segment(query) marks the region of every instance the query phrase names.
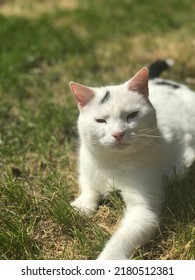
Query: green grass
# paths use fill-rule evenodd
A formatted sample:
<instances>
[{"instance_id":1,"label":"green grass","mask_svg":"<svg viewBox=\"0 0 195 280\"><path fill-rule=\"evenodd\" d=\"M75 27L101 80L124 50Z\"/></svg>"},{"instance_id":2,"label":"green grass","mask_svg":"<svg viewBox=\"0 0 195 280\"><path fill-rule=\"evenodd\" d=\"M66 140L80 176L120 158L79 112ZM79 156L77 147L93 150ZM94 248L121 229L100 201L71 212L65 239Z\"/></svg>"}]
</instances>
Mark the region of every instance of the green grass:
<instances>
[{"instance_id":1,"label":"green grass","mask_svg":"<svg viewBox=\"0 0 195 280\"><path fill-rule=\"evenodd\" d=\"M94 216L89 218L80 215L72 209L69 203L78 192L77 177L77 155L78 139L76 129L76 122L78 114L76 106L68 88L68 81L73 80L90 85L114 84L127 80L140 68L156 59L171 57L176 63L173 70L164 75L185 83L195 89L194 22L194 12L195 4L193 0L149 1L134 0L112 1L73 1L73 7L63 5L63 1L58 1L59 6L54 5L54 0L43 1L35 0L32 5L27 5L24 0L13 0L0 5L0 146L0 259L94 259L102 249L106 241L113 232L122 214L122 202L115 193L111 194L108 200L102 205ZM188 177L181 181L174 179L167 184L167 198L162 216L162 223L155 239L143 248L138 248L133 256L134 259L195 259L195 171L193 167ZM14 11L18 7L21 12L17 15Z\"/></svg>"}]
</instances>

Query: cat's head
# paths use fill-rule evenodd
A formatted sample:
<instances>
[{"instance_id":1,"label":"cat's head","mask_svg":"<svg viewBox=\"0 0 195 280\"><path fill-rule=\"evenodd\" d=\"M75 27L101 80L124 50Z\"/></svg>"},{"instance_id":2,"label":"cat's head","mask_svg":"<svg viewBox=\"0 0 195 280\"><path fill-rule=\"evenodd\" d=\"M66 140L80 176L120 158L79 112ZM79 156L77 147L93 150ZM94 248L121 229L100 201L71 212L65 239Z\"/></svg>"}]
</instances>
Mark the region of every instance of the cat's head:
<instances>
[{"instance_id":1,"label":"cat's head","mask_svg":"<svg viewBox=\"0 0 195 280\"><path fill-rule=\"evenodd\" d=\"M70 82L70 87L75 99L80 112L78 123L78 126L81 139L85 144L96 147L102 147L103 149L126 148L134 146L143 144L143 135L146 136L144 141L148 141L147 137L156 128L156 118L155 111L149 100L148 83L148 68L143 68L131 79L123 84L114 86L109 86L98 88L87 87L83 85L74 82Z\"/></svg>"}]
</instances>

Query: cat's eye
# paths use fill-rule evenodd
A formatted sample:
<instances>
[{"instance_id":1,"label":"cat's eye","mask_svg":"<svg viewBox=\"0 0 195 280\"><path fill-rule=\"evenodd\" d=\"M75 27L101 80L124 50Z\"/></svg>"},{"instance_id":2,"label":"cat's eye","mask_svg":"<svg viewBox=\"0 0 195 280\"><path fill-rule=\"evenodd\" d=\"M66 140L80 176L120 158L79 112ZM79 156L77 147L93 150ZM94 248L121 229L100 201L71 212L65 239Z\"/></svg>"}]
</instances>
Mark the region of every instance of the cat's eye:
<instances>
[{"instance_id":1,"label":"cat's eye","mask_svg":"<svg viewBox=\"0 0 195 280\"><path fill-rule=\"evenodd\" d=\"M106 123L106 120L104 119L95 119L96 122L101 123Z\"/></svg>"},{"instance_id":2,"label":"cat's eye","mask_svg":"<svg viewBox=\"0 0 195 280\"><path fill-rule=\"evenodd\" d=\"M138 115L138 111L136 111L129 113L127 116L127 121L131 119L132 119Z\"/></svg>"}]
</instances>

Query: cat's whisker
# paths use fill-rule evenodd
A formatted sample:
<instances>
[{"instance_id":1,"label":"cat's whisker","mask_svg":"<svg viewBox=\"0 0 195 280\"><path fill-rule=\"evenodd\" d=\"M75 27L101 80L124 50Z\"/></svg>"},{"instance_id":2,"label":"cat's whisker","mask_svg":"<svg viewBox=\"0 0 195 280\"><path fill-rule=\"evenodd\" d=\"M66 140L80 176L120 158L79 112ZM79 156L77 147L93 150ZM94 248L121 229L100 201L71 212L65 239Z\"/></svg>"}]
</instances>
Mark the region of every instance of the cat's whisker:
<instances>
[{"instance_id":1,"label":"cat's whisker","mask_svg":"<svg viewBox=\"0 0 195 280\"><path fill-rule=\"evenodd\" d=\"M137 134L138 137L142 137L151 138L157 138L162 139L162 136L158 135L153 135L141 134Z\"/></svg>"},{"instance_id":2,"label":"cat's whisker","mask_svg":"<svg viewBox=\"0 0 195 280\"><path fill-rule=\"evenodd\" d=\"M159 129L157 128L159 127L157 127L152 129L146 128L137 130L137 132L141 132L145 131L149 132L153 132Z\"/></svg>"},{"instance_id":3,"label":"cat's whisker","mask_svg":"<svg viewBox=\"0 0 195 280\"><path fill-rule=\"evenodd\" d=\"M97 151L98 151L102 150L102 146L99 141L99 140L94 139L91 141L91 145L92 144L94 149Z\"/></svg>"},{"instance_id":4,"label":"cat's whisker","mask_svg":"<svg viewBox=\"0 0 195 280\"><path fill-rule=\"evenodd\" d=\"M137 133L138 134L143 133L149 135L154 135L155 137L155 134L154 134L156 130L159 134L159 132L158 128L150 129L146 128L148 129L143 129L137 130L136 134Z\"/></svg>"},{"instance_id":5,"label":"cat's whisker","mask_svg":"<svg viewBox=\"0 0 195 280\"><path fill-rule=\"evenodd\" d=\"M149 140L142 137L138 137L137 140L138 143L143 145L146 146L148 147L146 148L150 148L154 150L155 149L161 151L162 149L161 150L161 145L155 141L147 141Z\"/></svg>"}]
</instances>

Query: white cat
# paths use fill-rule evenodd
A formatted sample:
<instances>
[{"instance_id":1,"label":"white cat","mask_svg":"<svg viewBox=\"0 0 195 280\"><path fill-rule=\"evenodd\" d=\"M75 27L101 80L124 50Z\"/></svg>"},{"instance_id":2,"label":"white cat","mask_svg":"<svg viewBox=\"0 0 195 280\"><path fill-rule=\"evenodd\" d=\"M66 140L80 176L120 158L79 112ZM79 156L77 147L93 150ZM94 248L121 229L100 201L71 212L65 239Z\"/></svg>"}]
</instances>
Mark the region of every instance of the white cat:
<instances>
[{"instance_id":1,"label":"white cat","mask_svg":"<svg viewBox=\"0 0 195 280\"><path fill-rule=\"evenodd\" d=\"M81 143L80 147L79 178L81 195L71 204L84 213L89 214L96 210L100 196L104 195L113 188L119 189L126 206L124 216L118 229L105 246L98 259L128 259L136 247L150 241L158 225L161 207L164 200L164 193L162 181L163 175L171 175L175 169L177 173L183 173L185 167L189 167L195 158L195 93L185 86L168 80L158 79L149 80L148 69L143 67L133 78L121 85L101 87L97 88L87 87L74 82L70 82L70 87L75 97L80 113L78 121L78 127Z\"/></svg>"}]
</instances>

